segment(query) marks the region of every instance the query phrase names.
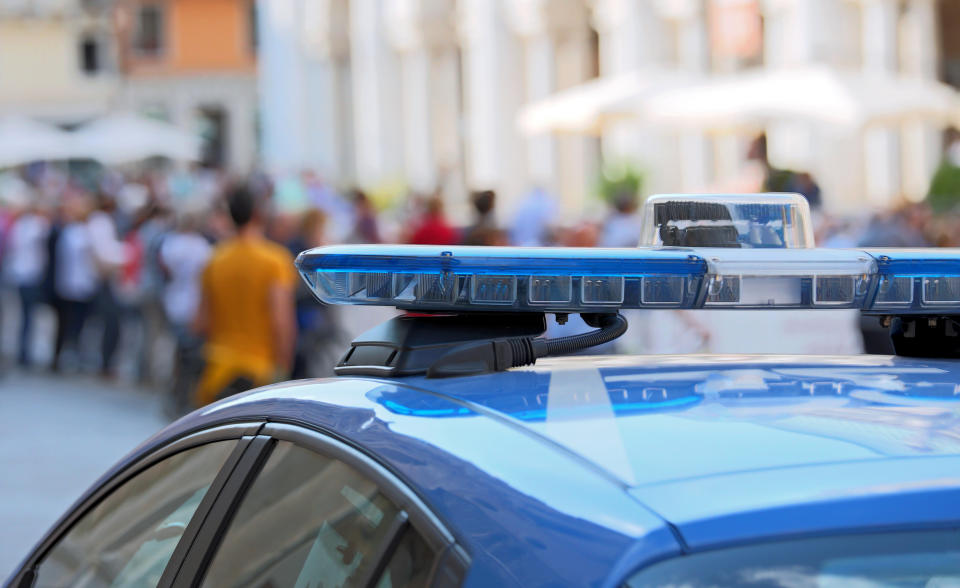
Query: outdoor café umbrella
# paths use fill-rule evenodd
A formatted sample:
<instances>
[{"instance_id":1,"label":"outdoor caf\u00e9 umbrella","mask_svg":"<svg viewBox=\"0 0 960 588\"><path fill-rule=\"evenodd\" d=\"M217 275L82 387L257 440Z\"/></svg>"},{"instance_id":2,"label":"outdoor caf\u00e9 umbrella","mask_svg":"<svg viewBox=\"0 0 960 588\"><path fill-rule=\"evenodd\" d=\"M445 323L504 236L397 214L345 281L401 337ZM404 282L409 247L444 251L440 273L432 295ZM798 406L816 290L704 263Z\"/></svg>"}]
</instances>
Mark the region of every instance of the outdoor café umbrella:
<instances>
[{"instance_id":1,"label":"outdoor caf\u00e9 umbrella","mask_svg":"<svg viewBox=\"0 0 960 588\"><path fill-rule=\"evenodd\" d=\"M0 168L20 165L36 161L50 161L70 158L72 153L72 138L69 133L58 128L26 117L10 115L0 118Z\"/></svg>"},{"instance_id":2,"label":"outdoor caf\u00e9 umbrella","mask_svg":"<svg viewBox=\"0 0 960 588\"><path fill-rule=\"evenodd\" d=\"M635 118L634 107L637 101L654 92L688 85L695 79L692 74L680 71L650 68L596 79L560 91L548 97L529 104L522 108L517 117L517 123L521 131L527 135L550 132L561 133L599 134L606 123L619 118Z\"/></svg>"},{"instance_id":3,"label":"outdoor caf\u00e9 umbrella","mask_svg":"<svg viewBox=\"0 0 960 588\"><path fill-rule=\"evenodd\" d=\"M74 132L73 147L77 157L91 158L106 164L119 164L143 160L152 157L163 157L183 161L197 161L200 156L201 145L199 137L184 131L168 123L128 113L117 113L108 115L87 124Z\"/></svg>"},{"instance_id":4,"label":"outdoor caf\u00e9 umbrella","mask_svg":"<svg viewBox=\"0 0 960 588\"><path fill-rule=\"evenodd\" d=\"M792 69L756 70L717 77L684 87L664 90L635 103L637 117L652 123L717 129L756 125L768 122L802 120L823 123L841 128L854 129L873 124L893 124L911 120L933 121L954 124L960 117L960 102L956 91L946 84L933 80L882 72L846 71L824 66L810 66Z\"/></svg>"}]
</instances>

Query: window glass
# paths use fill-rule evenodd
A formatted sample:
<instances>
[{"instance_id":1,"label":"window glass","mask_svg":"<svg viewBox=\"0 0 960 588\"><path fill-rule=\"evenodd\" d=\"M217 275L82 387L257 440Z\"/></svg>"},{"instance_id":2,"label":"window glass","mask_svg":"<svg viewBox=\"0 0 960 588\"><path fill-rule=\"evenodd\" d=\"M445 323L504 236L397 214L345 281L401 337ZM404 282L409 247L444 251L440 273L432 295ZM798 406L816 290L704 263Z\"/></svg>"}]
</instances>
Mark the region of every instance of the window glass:
<instances>
[{"instance_id":1,"label":"window glass","mask_svg":"<svg viewBox=\"0 0 960 588\"><path fill-rule=\"evenodd\" d=\"M81 42L80 52L81 56L81 68L84 73L90 75L98 73L101 68L99 51L99 47L96 39L91 37L86 37Z\"/></svg>"},{"instance_id":2,"label":"window glass","mask_svg":"<svg viewBox=\"0 0 960 588\"><path fill-rule=\"evenodd\" d=\"M408 529L399 543L377 584L377 588L412 588L426 585L434 555L421 536L412 529Z\"/></svg>"},{"instance_id":3,"label":"window glass","mask_svg":"<svg viewBox=\"0 0 960 588\"><path fill-rule=\"evenodd\" d=\"M136 20L133 41L134 47L140 54L149 56L158 55L163 49L163 8L157 4L146 4L138 7L136 14Z\"/></svg>"},{"instance_id":4,"label":"window glass","mask_svg":"<svg viewBox=\"0 0 960 588\"><path fill-rule=\"evenodd\" d=\"M357 585L376 563L374 559L384 543L398 510L378 489L376 485L345 464L286 442L278 442L263 469L243 500L206 574L204 585L219 588L243 586L289 586L297 588L319 587L330 588Z\"/></svg>"},{"instance_id":5,"label":"window glass","mask_svg":"<svg viewBox=\"0 0 960 588\"><path fill-rule=\"evenodd\" d=\"M207 444L178 453L148 468L123 484L82 517L52 549L39 564L36 586L43 587L78 585L86 587L127 586L155 586L194 512L236 443L231 440Z\"/></svg>"},{"instance_id":6,"label":"window glass","mask_svg":"<svg viewBox=\"0 0 960 588\"><path fill-rule=\"evenodd\" d=\"M642 570L627 582L628 588L681 586L688 588L727 586L775 588L786 587L809 587L830 588L846 586L879 587L884 586L923 587L960 586L960 530L841 536L781 542L708 552L671 559Z\"/></svg>"}]
</instances>

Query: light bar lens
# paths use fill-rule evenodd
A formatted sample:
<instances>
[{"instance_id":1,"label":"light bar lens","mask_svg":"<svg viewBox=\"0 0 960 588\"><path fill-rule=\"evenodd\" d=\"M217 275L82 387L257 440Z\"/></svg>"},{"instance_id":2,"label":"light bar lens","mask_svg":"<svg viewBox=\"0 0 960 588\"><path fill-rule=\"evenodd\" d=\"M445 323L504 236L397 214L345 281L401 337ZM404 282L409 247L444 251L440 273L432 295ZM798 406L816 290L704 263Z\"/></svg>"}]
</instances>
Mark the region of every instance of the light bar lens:
<instances>
[{"instance_id":1,"label":"light bar lens","mask_svg":"<svg viewBox=\"0 0 960 588\"><path fill-rule=\"evenodd\" d=\"M603 312L639 308L855 308L871 314L960 314L960 250L871 250L708 248L617 249L390 246L343 246L312 249L298 256L297 267L320 301L333 304L376 305L431 312L499 311L504 312Z\"/></svg>"},{"instance_id":2,"label":"light bar lens","mask_svg":"<svg viewBox=\"0 0 960 588\"><path fill-rule=\"evenodd\" d=\"M878 287L873 302L866 309L869 313L880 314L885 312L901 314L923 314L952 312L960 314L960 249L905 249L893 250L876 249L868 251L878 262Z\"/></svg>"},{"instance_id":3,"label":"light bar lens","mask_svg":"<svg viewBox=\"0 0 960 588\"><path fill-rule=\"evenodd\" d=\"M462 310L559 312L602 311L624 308L666 307L680 308L694 305L706 267L704 260L685 250L596 249L393 246L337 246L313 249L298 256L297 267L322 302L344 304L389 305L411 310L448 311Z\"/></svg>"}]
</instances>

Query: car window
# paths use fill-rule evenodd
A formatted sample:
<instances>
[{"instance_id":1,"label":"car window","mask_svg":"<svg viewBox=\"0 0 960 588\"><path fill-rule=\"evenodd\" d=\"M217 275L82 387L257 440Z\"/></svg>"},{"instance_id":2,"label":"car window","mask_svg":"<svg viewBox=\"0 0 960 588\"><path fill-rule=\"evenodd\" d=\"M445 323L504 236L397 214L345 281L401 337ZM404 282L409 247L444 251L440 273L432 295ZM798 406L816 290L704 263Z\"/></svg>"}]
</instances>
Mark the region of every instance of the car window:
<instances>
[{"instance_id":1,"label":"car window","mask_svg":"<svg viewBox=\"0 0 960 588\"><path fill-rule=\"evenodd\" d=\"M403 536L381 576L377 584L377 588L411 588L426 586L434 554L421 536L414 529L408 529Z\"/></svg>"},{"instance_id":2,"label":"car window","mask_svg":"<svg viewBox=\"0 0 960 588\"><path fill-rule=\"evenodd\" d=\"M960 530L838 536L778 542L694 554L664 561L639 572L626 583L629 588L682 586L688 588L723 586L759 588L813 587L830 588L848 586L878 587L883 586L939 587L960 586Z\"/></svg>"},{"instance_id":3,"label":"car window","mask_svg":"<svg viewBox=\"0 0 960 588\"><path fill-rule=\"evenodd\" d=\"M181 536L203 497L236 444L235 440L212 443L183 451L156 463L124 483L83 516L53 547L39 564L35 586L40 587L78 585L89 587L128 586L156 586Z\"/></svg>"},{"instance_id":4,"label":"car window","mask_svg":"<svg viewBox=\"0 0 960 588\"><path fill-rule=\"evenodd\" d=\"M382 494L376 485L350 466L281 440L275 447L263 469L243 500L206 574L204 585L218 588L248 586L289 586L297 588L356 586L371 572L376 563L376 556L383 548L399 509Z\"/></svg>"}]
</instances>

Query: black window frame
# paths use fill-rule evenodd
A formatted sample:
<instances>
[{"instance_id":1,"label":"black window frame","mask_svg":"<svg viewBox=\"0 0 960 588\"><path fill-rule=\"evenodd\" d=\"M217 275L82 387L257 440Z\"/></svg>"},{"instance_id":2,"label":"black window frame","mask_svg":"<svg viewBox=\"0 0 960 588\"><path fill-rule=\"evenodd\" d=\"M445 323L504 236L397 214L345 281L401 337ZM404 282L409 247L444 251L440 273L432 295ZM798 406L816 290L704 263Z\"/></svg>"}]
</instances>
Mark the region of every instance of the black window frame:
<instances>
[{"instance_id":1,"label":"black window frame","mask_svg":"<svg viewBox=\"0 0 960 588\"><path fill-rule=\"evenodd\" d=\"M182 558L181 545L192 541L214 503L246 451L258 430L264 426L264 422L245 422L214 427L183 436L152 452L119 471L103 482L85 499L63 515L24 561L25 562L12 578L10 587L29 588L35 581L37 568L50 551L67 533L75 524L115 490L159 462L180 452L218 441L236 440L237 443L195 511L168 564L168 568Z\"/></svg>"},{"instance_id":2,"label":"black window frame","mask_svg":"<svg viewBox=\"0 0 960 588\"><path fill-rule=\"evenodd\" d=\"M162 588L195 586L199 585L249 488L257 478L277 441L284 441L349 465L376 484L383 494L399 508L399 514L393 523L391 538L377 555L377 562L365 581L367 587L375 584L405 532L412 531L419 534L435 554L429 574L428 586L458 586L465 576L470 562L469 556L445 525L402 480L365 453L332 435L297 425L260 422L245 422L218 426L184 436L154 451L115 474L103 483L86 499L64 515L28 557L12 579L11 587L28 588L34 584L37 568L50 550L79 520L117 488L157 463L179 452L217 441L238 440L236 445L214 480L191 519L166 566L158 586Z\"/></svg>"}]
</instances>

